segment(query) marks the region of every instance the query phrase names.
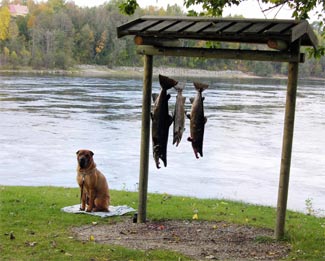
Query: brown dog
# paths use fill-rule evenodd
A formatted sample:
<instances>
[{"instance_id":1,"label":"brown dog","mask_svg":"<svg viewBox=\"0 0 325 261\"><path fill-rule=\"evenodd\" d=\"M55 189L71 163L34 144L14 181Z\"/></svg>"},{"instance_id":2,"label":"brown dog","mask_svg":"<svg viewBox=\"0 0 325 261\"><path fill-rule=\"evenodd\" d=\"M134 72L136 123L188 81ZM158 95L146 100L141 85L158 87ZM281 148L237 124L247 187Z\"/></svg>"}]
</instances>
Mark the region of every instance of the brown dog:
<instances>
[{"instance_id":1,"label":"brown dog","mask_svg":"<svg viewBox=\"0 0 325 261\"><path fill-rule=\"evenodd\" d=\"M85 210L86 204L88 205L86 210L87 212L96 211L109 211L108 209L110 201L110 196L109 191L108 184L105 177L96 167L93 157L94 153L89 150L80 150L76 152L77 156L78 165L77 170L77 181L80 187L81 193L81 205L80 210Z\"/></svg>"}]
</instances>

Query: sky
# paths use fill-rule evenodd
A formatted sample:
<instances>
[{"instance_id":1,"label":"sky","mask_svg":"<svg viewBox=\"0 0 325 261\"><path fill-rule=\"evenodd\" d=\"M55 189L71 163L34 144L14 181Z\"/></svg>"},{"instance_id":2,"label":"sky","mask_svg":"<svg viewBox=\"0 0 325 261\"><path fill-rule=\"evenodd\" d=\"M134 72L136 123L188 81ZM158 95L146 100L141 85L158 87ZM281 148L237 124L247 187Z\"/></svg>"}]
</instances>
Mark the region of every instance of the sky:
<instances>
[{"instance_id":1,"label":"sky","mask_svg":"<svg viewBox=\"0 0 325 261\"><path fill-rule=\"evenodd\" d=\"M226 8L224 11L223 16L234 15L242 15L246 18L263 18L274 19L272 18L281 19L291 19L291 15L292 11L287 7L283 7L278 13L278 10L274 10L266 14L267 16L265 17L261 10L257 0L247 0L242 3L238 6L230 8ZM151 5L154 6L166 8L168 4L173 6L175 3L183 8L183 0L137 0L137 1L141 8L144 8ZM109 0L91 0L93 1L85 0L72 0L79 6L86 7L86 6L90 7L97 6L103 4ZM316 16L313 16L312 21L316 20ZM263 6L266 8L266 5Z\"/></svg>"}]
</instances>

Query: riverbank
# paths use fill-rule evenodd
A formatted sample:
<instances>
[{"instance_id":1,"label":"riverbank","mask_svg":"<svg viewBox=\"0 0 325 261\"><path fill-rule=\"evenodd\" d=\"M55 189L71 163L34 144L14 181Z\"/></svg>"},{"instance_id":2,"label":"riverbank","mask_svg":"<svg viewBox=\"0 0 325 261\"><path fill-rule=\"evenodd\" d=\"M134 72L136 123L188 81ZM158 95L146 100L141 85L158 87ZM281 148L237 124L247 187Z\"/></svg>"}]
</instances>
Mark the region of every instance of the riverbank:
<instances>
[{"instance_id":1,"label":"riverbank","mask_svg":"<svg viewBox=\"0 0 325 261\"><path fill-rule=\"evenodd\" d=\"M57 69L49 70L35 70L30 68L12 69L0 69L0 74L17 74L48 75L60 75L71 76L94 77L112 77L143 78L143 67L129 67L125 66L109 68L107 66L91 65L80 65L68 70L61 70ZM181 68L161 67L153 67L153 75L156 76L159 74L167 75L170 77L182 77L189 78L187 77L206 78L261 78L252 74L239 71L228 70L216 71L205 70L197 69ZM281 77L280 75L275 78Z\"/></svg>"},{"instance_id":2,"label":"riverbank","mask_svg":"<svg viewBox=\"0 0 325 261\"><path fill-rule=\"evenodd\" d=\"M168 75L170 77L184 77L215 78L260 78L252 74L245 73L240 71L227 70L219 71L215 71L196 69L182 68L160 67L153 67L153 75L156 76L160 74L164 75ZM84 76L107 76L132 77L143 78L143 67L128 67L124 66L120 67L108 68L104 66L81 65L77 67L77 70L73 74Z\"/></svg>"},{"instance_id":3,"label":"riverbank","mask_svg":"<svg viewBox=\"0 0 325 261\"><path fill-rule=\"evenodd\" d=\"M110 68L100 65L78 65L67 70L55 69L34 69L27 67L16 69L4 69L0 68L0 75L10 74L31 75L61 75L65 76L88 77L109 77L130 78L143 79L143 67L134 67L122 66ZM209 70L174 67L153 67L153 76L158 76L159 74L166 75L170 77L195 78L227 78L238 79L261 78L287 79L287 75L274 75L267 77L261 77L249 72L244 72L237 70L221 70L217 71ZM325 80L325 78L310 77L311 80Z\"/></svg>"}]
</instances>

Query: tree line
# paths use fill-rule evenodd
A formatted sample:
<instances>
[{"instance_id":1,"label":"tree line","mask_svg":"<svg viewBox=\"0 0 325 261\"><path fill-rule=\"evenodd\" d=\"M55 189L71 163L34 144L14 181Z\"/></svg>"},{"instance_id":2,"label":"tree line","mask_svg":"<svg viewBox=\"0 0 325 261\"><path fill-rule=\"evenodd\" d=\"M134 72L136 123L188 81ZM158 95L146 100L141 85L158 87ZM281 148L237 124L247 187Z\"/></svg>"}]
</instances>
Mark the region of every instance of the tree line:
<instances>
[{"instance_id":1,"label":"tree line","mask_svg":"<svg viewBox=\"0 0 325 261\"><path fill-rule=\"evenodd\" d=\"M10 3L28 5L29 15L16 17L10 16L8 0L3 0L0 9L0 68L18 69L25 67L30 67L34 69L68 69L79 64L89 64L104 65L109 67L122 66L143 66L142 56L137 55L132 37L117 38L116 27L131 20L144 15L173 16L182 16L186 15L178 5L170 5L165 9L151 6L144 9L138 8L132 16L125 16L120 11L121 0L113 0L97 7L79 7L72 2L67 2L63 0L49 0L45 2L36 2L32 0L16 0ZM246 72L252 72L258 75L267 76L286 73L287 67L285 63L277 63L231 60L191 58L185 57L155 57L155 66L181 67L214 70L240 70ZM324 77L325 67L325 56L319 59L309 58L300 67L300 75L306 77ZM227 48L245 48L249 47L233 43L216 43L220 46ZM204 41L186 41L187 46L198 47L206 45ZM321 28L315 23L312 25L317 35L321 35ZM324 39L319 36L320 41Z\"/></svg>"}]
</instances>

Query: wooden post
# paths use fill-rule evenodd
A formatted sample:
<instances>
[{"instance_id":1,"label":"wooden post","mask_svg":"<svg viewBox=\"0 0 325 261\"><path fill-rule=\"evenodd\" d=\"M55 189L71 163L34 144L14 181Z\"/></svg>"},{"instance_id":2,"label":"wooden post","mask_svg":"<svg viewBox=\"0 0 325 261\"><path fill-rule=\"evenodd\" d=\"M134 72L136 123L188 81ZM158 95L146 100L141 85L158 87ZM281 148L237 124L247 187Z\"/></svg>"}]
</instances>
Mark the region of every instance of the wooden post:
<instances>
[{"instance_id":1,"label":"wooden post","mask_svg":"<svg viewBox=\"0 0 325 261\"><path fill-rule=\"evenodd\" d=\"M284 237L285 222L287 205L289 183L290 171L293 138L295 113L296 97L298 77L298 62L290 62L288 68L288 80L287 89L286 104L284 126L282 149L281 164L279 184L278 192L277 211L276 227L275 232L275 238L278 240ZM299 52L300 44L296 45L295 50Z\"/></svg>"},{"instance_id":2,"label":"wooden post","mask_svg":"<svg viewBox=\"0 0 325 261\"><path fill-rule=\"evenodd\" d=\"M152 84L153 60L153 56L149 55L144 55L144 74L143 83L142 118L141 138L140 159L140 163L139 186L139 196L138 213L137 222L142 223L146 222L147 195L148 179L148 172L149 166L148 162L149 158L150 132L150 118L151 106Z\"/></svg>"}]
</instances>

